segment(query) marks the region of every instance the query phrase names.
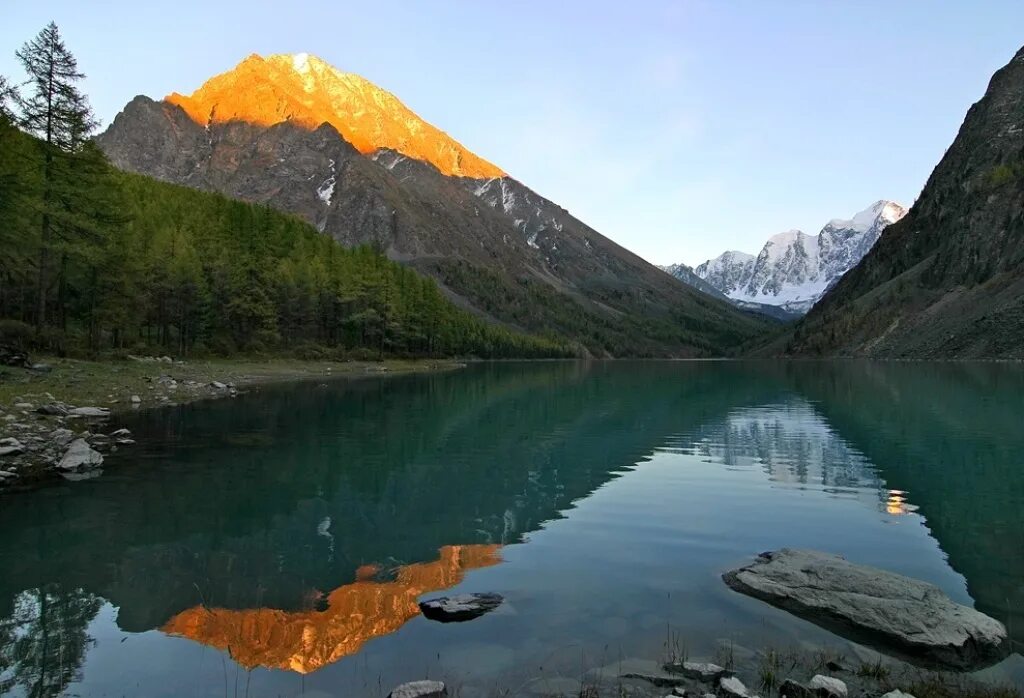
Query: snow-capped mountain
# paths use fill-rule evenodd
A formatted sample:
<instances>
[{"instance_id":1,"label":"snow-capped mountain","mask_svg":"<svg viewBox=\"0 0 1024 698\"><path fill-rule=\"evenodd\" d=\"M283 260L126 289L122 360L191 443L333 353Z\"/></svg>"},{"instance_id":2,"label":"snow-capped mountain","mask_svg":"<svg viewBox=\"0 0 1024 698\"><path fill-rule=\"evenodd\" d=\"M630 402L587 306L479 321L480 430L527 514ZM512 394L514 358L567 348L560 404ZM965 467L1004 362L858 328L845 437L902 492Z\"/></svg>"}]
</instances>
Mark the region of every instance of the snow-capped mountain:
<instances>
[{"instance_id":1,"label":"snow-capped mountain","mask_svg":"<svg viewBox=\"0 0 1024 698\"><path fill-rule=\"evenodd\" d=\"M693 270L697 277L719 290L738 304L753 303L776 306L797 314L806 313L836 281L860 261L876 242L886 226L902 218L908 210L893 201L881 200L849 219L834 219L828 222L817 235L810 235L798 230L790 230L771 237L757 256L735 251L729 251L698 266ZM673 274L684 281L689 282L685 275Z\"/></svg>"}]
</instances>

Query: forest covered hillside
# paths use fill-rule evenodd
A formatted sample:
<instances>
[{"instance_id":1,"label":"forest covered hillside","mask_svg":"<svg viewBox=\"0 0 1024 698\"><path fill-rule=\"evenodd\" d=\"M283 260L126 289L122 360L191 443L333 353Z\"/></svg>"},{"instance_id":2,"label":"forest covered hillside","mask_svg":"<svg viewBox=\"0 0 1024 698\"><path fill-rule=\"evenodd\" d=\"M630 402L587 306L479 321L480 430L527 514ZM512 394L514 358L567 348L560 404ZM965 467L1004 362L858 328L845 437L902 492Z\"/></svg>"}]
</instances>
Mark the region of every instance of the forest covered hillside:
<instances>
[{"instance_id":1,"label":"forest covered hillside","mask_svg":"<svg viewBox=\"0 0 1024 698\"><path fill-rule=\"evenodd\" d=\"M245 203L115 170L91 142L83 139L66 148L23 133L5 115L0 122L0 342L60 353L93 354L111 351L189 355L286 354L309 358L372 358L388 356L554 357L574 354L568 342L529 336L487 323L450 303L433 281L387 259L369 246L346 248L299 219L262 205Z\"/></svg>"}]
</instances>

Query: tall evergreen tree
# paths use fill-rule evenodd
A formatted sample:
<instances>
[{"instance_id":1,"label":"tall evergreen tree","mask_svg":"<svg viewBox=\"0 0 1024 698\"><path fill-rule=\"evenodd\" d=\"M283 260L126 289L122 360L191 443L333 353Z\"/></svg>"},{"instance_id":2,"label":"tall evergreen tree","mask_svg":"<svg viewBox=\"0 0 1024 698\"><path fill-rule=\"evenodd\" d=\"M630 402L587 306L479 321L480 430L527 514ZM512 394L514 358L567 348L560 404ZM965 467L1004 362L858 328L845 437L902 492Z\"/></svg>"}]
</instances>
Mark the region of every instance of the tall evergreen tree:
<instances>
[{"instance_id":1,"label":"tall evergreen tree","mask_svg":"<svg viewBox=\"0 0 1024 698\"><path fill-rule=\"evenodd\" d=\"M38 137L44 150L42 180L39 252L37 260L36 306L35 322L37 333L43 329L46 321L49 263L55 235L75 217L74 202L78 187L72 172L75 168L72 159L75 154L87 152L96 158L96 150L84 147L90 134L98 126L85 95L79 91L76 84L85 77L78 69L77 61L65 46L56 25L52 22L15 53L28 77L26 94L18 100L20 126Z\"/></svg>"},{"instance_id":2,"label":"tall evergreen tree","mask_svg":"<svg viewBox=\"0 0 1024 698\"><path fill-rule=\"evenodd\" d=\"M18 93L16 87L12 85L5 76L0 75L0 122L7 123L13 122L14 117L12 110L12 105L18 100Z\"/></svg>"}]
</instances>

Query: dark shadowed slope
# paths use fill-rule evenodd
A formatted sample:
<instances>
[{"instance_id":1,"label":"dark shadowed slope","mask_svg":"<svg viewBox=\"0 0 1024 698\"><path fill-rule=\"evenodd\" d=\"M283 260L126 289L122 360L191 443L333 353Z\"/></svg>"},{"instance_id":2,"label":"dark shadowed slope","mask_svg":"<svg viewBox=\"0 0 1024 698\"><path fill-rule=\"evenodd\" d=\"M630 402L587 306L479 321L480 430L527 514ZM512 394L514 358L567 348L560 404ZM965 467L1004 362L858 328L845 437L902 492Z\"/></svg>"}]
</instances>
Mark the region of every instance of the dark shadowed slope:
<instances>
[{"instance_id":1,"label":"dark shadowed slope","mask_svg":"<svg viewBox=\"0 0 1024 698\"><path fill-rule=\"evenodd\" d=\"M879 241L859 265L846 275L797 327L790 341L775 348L786 353L809 355L829 354L927 358L1024 358L1024 49L994 75L984 96L969 111L957 137L931 175L921 195L905 218L887 228Z\"/></svg>"}]
</instances>

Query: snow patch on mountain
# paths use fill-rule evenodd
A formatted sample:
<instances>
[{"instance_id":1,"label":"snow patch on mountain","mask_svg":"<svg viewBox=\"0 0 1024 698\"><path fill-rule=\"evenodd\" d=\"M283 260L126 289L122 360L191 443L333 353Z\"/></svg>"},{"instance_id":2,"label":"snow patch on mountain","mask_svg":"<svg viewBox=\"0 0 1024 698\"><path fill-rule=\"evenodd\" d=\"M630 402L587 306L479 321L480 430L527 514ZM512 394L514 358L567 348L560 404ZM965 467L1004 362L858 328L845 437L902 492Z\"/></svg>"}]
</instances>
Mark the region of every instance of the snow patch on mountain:
<instances>
[{"instance_id":1,"label":"snow patch on mountain","mask_svg":"<svg viewBox=\"0 0 1024 698\"><path fill-rule=\"evenodd\" d=\"M757 256L735 251L729 251L696 267L693 271L695 275L736 302L778 306L795 313L805 313L848 271L856 265L877 241L885 227L903 217L907 212L904 207L892 201L880 200L848 219L834 219L828 222L817 235L810 235L798 230L791 230L771 236ZM673 274L682 280L694 284L684 276Z\"/></svg>"}]
</instances>

